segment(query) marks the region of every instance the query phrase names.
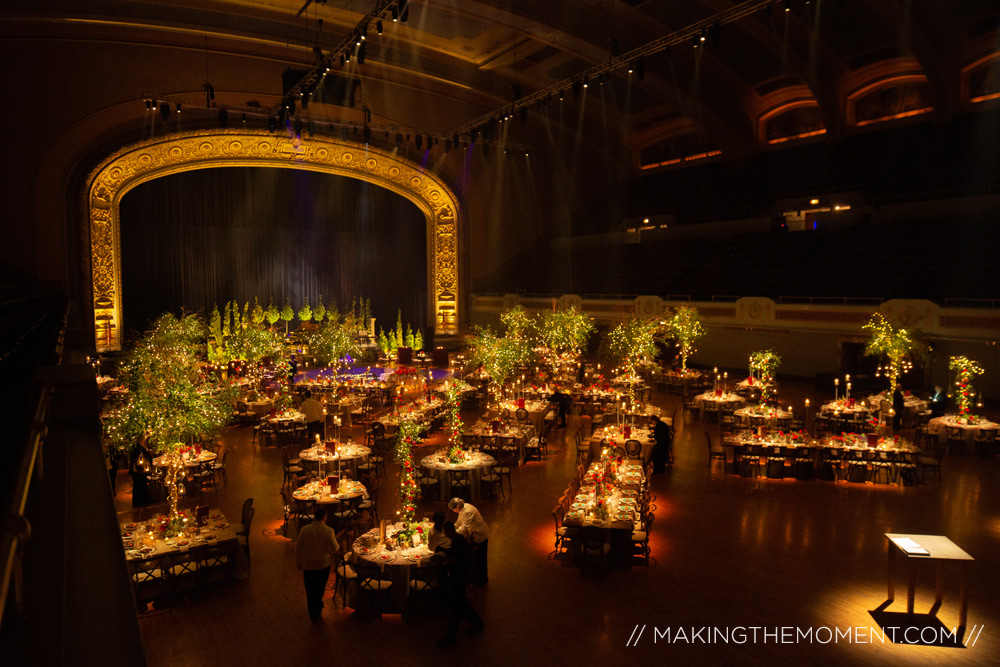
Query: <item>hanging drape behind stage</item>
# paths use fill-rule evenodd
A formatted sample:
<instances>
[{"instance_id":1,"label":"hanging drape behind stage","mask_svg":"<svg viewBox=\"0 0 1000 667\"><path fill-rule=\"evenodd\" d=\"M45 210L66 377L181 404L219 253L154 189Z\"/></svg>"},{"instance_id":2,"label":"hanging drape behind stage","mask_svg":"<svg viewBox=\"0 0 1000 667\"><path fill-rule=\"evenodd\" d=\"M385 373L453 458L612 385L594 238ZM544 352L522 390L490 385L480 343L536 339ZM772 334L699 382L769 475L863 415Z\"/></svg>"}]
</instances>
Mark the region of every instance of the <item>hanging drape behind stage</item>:
<instances>
[{"instance_id":1,"label":"hanging drape behind stage","mask_svg":"<svg viewBox=\"0 0 1000 667\"><path fill-rule=\"evenodd\" d=\"M320 294L328 307L335 300L342 313L356 296L369 297L378 327L393 328L400 307L404 321L422 328L426 325L427 283L426 218L411 202L383 188L355 179L292 169L242 168L216 168L185 172L151 181L126 194L121 203L122 290L126 331L143 331L151 319L166 311L207 311L233 298L242 303L257 296L265 309L272 298L279 311L288 299L296 314L307 296L314 307Z\"/></svg>"}]
</instances>

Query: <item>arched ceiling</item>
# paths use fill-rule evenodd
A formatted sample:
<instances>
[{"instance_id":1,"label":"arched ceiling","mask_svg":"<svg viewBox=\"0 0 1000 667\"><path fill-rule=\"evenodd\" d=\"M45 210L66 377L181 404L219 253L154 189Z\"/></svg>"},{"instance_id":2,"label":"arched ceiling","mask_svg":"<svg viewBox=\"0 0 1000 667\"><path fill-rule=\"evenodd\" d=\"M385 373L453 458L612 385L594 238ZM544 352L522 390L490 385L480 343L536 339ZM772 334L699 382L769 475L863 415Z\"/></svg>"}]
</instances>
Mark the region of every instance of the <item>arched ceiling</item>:
<instances>
[{"instance_id":1,"label":"arched ceiling","mask_svg":"<svg viewBox=\"0 0 1000 667\"><path fill-rule=\"evenodd\" d=\"M276 80L270 90L254 90L219 63L228 55L253 56L307 71L349 37L367 13L386 6L382 35L369 25L365 64L333 62L332 72L362 80L355 101L374 115L373 126L444 138L479 118L501 115L516 99L572 80L588 70L608 63L614 53L627 53L746 4L756 11L727 24L697 48L687 41L645 56L643 80L619 67L608 73L607 87L590 86L584 94L608 101L587 105L585 117L602 124L632 151L679 135L702 133L705 143L733 156L751 151L767 142L766 120L785 109L816 108L809 123L834 137L849 131L856 119L848 108L855 92L900 75L925 83L933 114L949 116L962 110L963 68L999 51L1000 4L994 0L807 0L740 2L724 0L409 0L407 23L392 23L389 0L106 0L82 3L65 0L39 0L5 12L9 35L162 45L205 53L205 77L219 93L218 104L240 108L253 99L265 109L278 107L283 90ZM526 113L554 117L551 98L547 113L535 104ZM313 105L310 119L333 113ZM574 102L569 85L565 85L565 105ZM166 95L192 91L145 91ZM517 129L506 135L517 142Z\"/></svg>"}]
</instances>

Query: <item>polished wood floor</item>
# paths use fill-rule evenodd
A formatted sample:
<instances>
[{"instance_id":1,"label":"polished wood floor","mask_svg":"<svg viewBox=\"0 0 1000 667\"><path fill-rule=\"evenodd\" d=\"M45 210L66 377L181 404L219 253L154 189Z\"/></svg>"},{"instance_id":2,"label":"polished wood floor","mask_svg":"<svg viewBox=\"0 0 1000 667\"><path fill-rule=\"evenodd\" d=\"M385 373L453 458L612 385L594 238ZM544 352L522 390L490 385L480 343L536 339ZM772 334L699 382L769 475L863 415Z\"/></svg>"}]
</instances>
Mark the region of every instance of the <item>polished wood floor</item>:
<instances>
[{"instance_id":1,"label":"polished wood floor","mask_svg":"<svg viewBox=\"0 0 1000 667\"><path fill-rule=\"evenodd\" d=\"M428 664L433 660L460 660L466 664L608 664L616 659L718 664L787 662L825 664L997 664L1000 648L1000 459L948 455L941 480L916 487L744 479L709 466L703 423L678 421L674 466L651 482L659 505L652 540L653 563L600 570L553 557L553 505L575 470L575 448L562 438L579 425L572 419L566 431L558 430L547 461L530 463L514 471L513 492L506 500L479 503L490 526L490 583L473 601L487 627L477 638L460 635L456 646L439 650L434 643L446 627L443 616L408 619L387 615L379 622L367 622L327 600L322 624L309 623L301 577L294 565L292 543L275 531L281 525L281 461L277 450L252 445L250 429L229 428L225 436L230 445L229 483L206 498L236 520L245 497L255 498L250 579L219 584L162 602L139 619L150 666L354 664ZM969 644L976 629L975 645L967 648L831 641L819 630L812 642L778 643L775 628L864 628L876 626L870 613L886 601L886 532L946 535L976 558L970 569ZM958 570L946 567L944 602L936 616L948 628L958 624ZM933 603L934 569L925 563L918 571L917 612L927 611ZM748 640L742 643L693 634L705 627L725 629L747 628ZM389 480L379 490L382 516L393 513L395 469L390 463ZM782 392L799 406L812 388L787 383ZM886 612L905 612L905 580L900 576L895 602ZM680 397L659 394L653 399L680 415ZM118 504L128 506L130 480L123 475L118 482ZM662 637L668 627L674 637L682 627L689 641L668 643ZM442 507L443 503L420 502L420 514Z\"/></svg>"}]
</instances>

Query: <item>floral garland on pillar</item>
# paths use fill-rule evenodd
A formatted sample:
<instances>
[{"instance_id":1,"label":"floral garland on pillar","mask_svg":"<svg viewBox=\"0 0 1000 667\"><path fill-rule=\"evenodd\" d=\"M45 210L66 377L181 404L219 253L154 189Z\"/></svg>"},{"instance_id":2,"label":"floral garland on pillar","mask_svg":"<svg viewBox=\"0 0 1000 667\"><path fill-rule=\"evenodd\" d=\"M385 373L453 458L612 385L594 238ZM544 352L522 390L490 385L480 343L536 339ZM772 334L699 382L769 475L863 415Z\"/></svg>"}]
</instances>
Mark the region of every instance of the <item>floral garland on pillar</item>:
<instances>
[{"instance_id":1,"label":"floral garland on pillar","mask_svg":"<svg viewBox=\"0 0 1000 667\"><path fill-rule=\"evenodd\" d=\"M445 399L445 419L449 434L447 453L450 462L458 462L464 458L464 452L462 451L460 434L461 426L460 410L461 406L461 394L458 387L458 382L452 378L444 382L443 391Z\"/></svg>"},{"instance_id":2,"label":"floral garland on pillar","mask_svg":"<svg viewBox=\"0 0 1000 667\"><path fill-rule=\"evenodd\" d=\"M421 443L421 425L409 419L401 419L396 434L395 458L400 467L400 475L398 493L400 508L397 513L402 523L402 532L408 531L412 535L416 506L416 498L419 488L416 478L411 448Z\"/></svg>"},{"instance_id":3,"label":"floral garland on pillar","mask_svg":"<svg viewBox=\"0 0 1000 667\"><path fill-rule=\"evenodd\" d=\"M956 396L956 402L961 416L968 416L970 408L974 394L972 383L974 376L984 374L984 369L975 361L964 356L950 357L949 369L956 372L955 384L958 388Z\"/></svg>"}]
</instances>

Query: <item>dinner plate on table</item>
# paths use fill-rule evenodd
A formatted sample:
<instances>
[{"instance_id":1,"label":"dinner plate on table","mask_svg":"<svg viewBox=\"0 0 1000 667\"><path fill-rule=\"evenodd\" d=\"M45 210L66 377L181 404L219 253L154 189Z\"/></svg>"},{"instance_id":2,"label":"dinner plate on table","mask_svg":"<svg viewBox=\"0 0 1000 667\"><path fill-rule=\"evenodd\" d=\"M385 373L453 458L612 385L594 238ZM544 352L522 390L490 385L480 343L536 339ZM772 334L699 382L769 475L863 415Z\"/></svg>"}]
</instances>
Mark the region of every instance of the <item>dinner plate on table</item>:
<instances>
[{"instance_id":1,"label":"dinner plate on table","mask_svg":"<svg viewBox=\"0 0 1000 667\"><path fill-rule=\"evenodd\" d=\"M140 554L145 555L147 555L153 553L154 549L151 547L146 546L148 547L143 547L138 550Z\"/></svg>"}]
</instances>

